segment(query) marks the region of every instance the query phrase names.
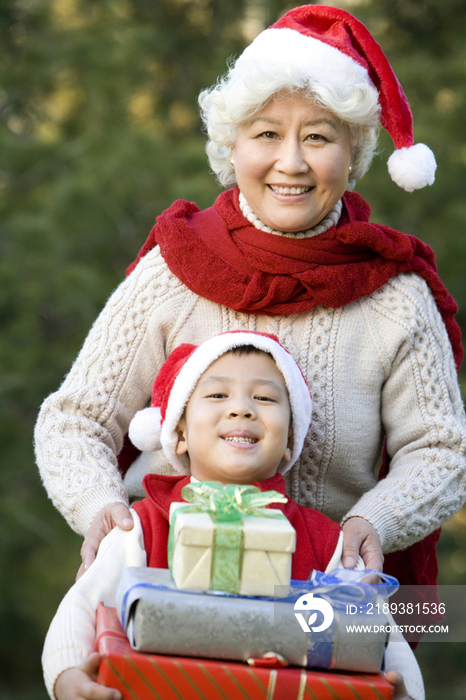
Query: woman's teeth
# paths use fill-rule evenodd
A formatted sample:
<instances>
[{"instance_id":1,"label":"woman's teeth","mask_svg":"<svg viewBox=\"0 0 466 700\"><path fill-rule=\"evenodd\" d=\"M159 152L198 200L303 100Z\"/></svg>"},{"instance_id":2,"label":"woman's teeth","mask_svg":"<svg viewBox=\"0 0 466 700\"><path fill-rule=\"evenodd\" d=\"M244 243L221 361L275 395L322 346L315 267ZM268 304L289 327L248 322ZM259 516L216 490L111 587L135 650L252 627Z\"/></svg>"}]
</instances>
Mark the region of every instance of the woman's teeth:
<instances>
[{"instance_id":1,"label":"woman's teeth","mask_svg":"<svg viewBox=\"0 0 466 700\"><path fill-rule=\"evenodd\" d=\"M243 437L236 436L234 437L226 437L225 440L230 442L254 444L254 443L258 441L256 440L258 439Z\"/></svg>"},{"instance_id":2,"label":"woman's teeth","mask_svg":"<svg viewBox=\"0 0 466 700\"><path fill-rule=\"evenodd\" d=\"M282 195L299 195L310 191L311 187L282 187L274 186L270 185L270 188L276 193Z\"/></svg>"}]
</instances>

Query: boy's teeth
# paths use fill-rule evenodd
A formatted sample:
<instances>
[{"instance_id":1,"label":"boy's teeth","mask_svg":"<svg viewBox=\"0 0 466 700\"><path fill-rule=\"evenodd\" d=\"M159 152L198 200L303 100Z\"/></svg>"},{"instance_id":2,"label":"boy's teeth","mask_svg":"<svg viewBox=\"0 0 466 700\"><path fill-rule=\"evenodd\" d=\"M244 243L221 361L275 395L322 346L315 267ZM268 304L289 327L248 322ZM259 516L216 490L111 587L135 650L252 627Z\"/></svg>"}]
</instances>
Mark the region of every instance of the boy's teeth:
<instances>
[{"instance_id":1,"label":"boy's teeth","mask_svg":"<svg viewBox=\"0 0 466 700\"><path fill-rule=\"evenodd\" d=\"M308 187L285 187L271 186L271 189L275 192L282 195L298 195L307 192L312 188Z\"/></svg>"},{"instance_id":2,"label":"boy's teeth","mask_svg":"<svg viewBox=\"0 0 466 700\"><path fill-rule=\"evenodd\" d=\"M225 440L227 441L245 443L250 443L252 444L256 442L256 439L252 438L251 438L235 436L233 437L226 437Z\"/></svg>"}]
</instances>

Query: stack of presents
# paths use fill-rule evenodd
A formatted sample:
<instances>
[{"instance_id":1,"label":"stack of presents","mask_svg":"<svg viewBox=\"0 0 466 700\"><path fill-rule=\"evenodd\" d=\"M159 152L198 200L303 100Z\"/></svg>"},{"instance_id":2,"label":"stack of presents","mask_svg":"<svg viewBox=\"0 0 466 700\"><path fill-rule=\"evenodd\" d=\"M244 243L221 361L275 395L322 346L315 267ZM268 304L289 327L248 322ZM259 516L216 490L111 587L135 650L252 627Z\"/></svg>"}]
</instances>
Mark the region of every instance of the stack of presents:
<instances>
[{"instance_id":1,"label":"stack of presents","mask_svg":"<svg viewBox=\"0 0 466 700\"><path fill-rule=\"evenodd\" d=\"M295 530L279 510L262 507L262 492L242 504L241 490L233 486L225 487L216 492L207 482L197 503L173 503L170 512L169 569L128 568L120 584L116 609L99 606L97 617L96 649L102 656L98 679L101 684L120 689L125 700L383 700L393 698L393 688L380 672L387 640L387 633L350 634L345 626L364 622L364 614L348 616L348 605L361 612L375 598L374 586L340 580L334 575L318 575L310 582L290 581L291 559L295 546ZM381 628L385 620L373 620Z\"/></svg>"}]
</instances>

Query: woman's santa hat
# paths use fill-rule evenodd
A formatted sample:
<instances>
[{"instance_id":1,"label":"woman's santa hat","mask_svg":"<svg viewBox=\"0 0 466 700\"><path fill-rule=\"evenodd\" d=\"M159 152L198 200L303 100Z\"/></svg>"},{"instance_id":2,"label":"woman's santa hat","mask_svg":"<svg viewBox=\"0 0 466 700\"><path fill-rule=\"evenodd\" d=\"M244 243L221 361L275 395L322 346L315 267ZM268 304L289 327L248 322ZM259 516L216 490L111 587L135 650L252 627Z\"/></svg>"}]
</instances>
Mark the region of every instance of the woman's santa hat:
<instances>
[{"instance_id":1,"label":"woman's santa hat","mask_svg":"<svg viewBox=\"0 0 466 700\"><path fill-rule=\"evenodd\" d=\"M382 125L387 129L397 149L388 160L388 170L395 183L409 192L432 184L435 178L436 162L432 151L424 144L414 145L412 112L404 92L380 46L361 22L343 9L320 5L306 5L290 10L268 29L259 34L238 59L237 66L247 61L255 62L266 59L273 65L294 63L325 85L327 75L331 83L343 84L361 78L373 85L379 93Z\"/></svg>"},{"instance_id":2,"label":"woman's santa hat","mask_svg":"<svg viewBox=\"0 0 466 700\"><path fill-rule=\"evenodd\" d=\"M312 408L312 399L306 381L291 354L282 347L274 335L245 331L233 331L216 336L197 346L189 344L183 344L174 350L163 365L153 384L151 406L136 413L129 427L129 437L133 444L142 451L155 451L162 448L172 466L181 473L190 473L176 453L176 447L179 439L177 430L178 424L188 401L202 375L214 361L235 348L247 345L251 345L261 351L270 353L283 377L287 388L292 413L293 444L290 461L278 470L282 473L288 471L300 455L311 420Z\"/></svg>"}]
</instances>

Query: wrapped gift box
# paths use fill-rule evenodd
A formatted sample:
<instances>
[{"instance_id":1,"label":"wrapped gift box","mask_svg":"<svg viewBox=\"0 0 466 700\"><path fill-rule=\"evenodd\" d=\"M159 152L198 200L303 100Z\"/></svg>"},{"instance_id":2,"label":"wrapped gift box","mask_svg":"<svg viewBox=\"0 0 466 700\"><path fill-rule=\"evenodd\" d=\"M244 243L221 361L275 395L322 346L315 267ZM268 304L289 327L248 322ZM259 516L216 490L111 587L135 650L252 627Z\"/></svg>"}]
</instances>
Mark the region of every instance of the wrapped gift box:
<instances>
[{"instance_id":1,"label":"wrapped gift box","mask_svg":"<svg viewBox=\"0 0 466 700\"><path fill-rule=\"evenodd\" d=\"M98 678L100 684L120 690L124 700L227 700L343 700L393 700L393 688L381 675L374 675L306 671L296 668L268 668L252 667L244 663L144 654L133 650L124 634L115 609L101 605L97 612L96 649L102 656Z\"/></svg>"},{"instance_id":2,"label":"wrapped gift box","mask_svg":"<svg viewBox=\"0 0 466 700\"><path fill-rule=\"evenodd\" d=\"M117 610L124 629L133 647L138 651L230 660L245 661L252 657L260 657L271 651L281 654L290 664L306 667L307 658L308 637L296 622L291 610L291 624L282 625L277 635L275 631L275 607L273 599L251 598L227 594L184 591L177 589L168 569L128 567L123 574L117 593Z\"/></svg>"},{"instance_id":3,"label":"wrapped gift box","mask_svg":"<svg viewBox=\"0 0 466 700\"><path fill-rule=\"evenodd\" d=\"M319 634L306 634L298 623L295 613L295 597L308 590L306 582L293 582L296 595L279 599L246 597L227 594L185 591L177 589L169 570L139 567L127 567L118 588L116 604L120 620L133 648L139 651L155 653L241 661L261 657L270 652L281 655L290 665L312 668L340 669L370 673L378 672L381 667L387 636L384 631L356 635L346 632L347 625L367 624L366 615L348 617L343 610L336 610L331 625ZM386 618L380 619L375 612L371 617L372 624L386 624Z\"/></svg>"},{"instance_id":4,"label":"wrapped gift box","mask_svg":"<svg viewBox=\"0 0 466 700\"><path fill-rule=\"evenodd\" d=\"M220 590L252 596L273 596L275 585L288 585L291 573L291 556L295 549L296 531L279 510L269 508L270 518L244 514L239 532L235 524L214 521L208 512L175 512L184 509L187 503L171 503L170 520L172 530L173 550L170 566L177 588L184 590Z\"/></svg>"}]
</instances>

